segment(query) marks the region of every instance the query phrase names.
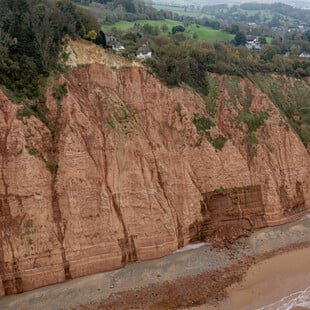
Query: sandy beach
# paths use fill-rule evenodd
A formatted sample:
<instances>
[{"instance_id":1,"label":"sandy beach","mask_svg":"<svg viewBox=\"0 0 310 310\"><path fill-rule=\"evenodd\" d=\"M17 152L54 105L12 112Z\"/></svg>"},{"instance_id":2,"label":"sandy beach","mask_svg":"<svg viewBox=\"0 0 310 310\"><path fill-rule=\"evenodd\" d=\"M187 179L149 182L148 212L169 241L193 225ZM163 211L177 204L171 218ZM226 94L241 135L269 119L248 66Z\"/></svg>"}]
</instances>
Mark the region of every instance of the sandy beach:
<instances>
[{"instance_id":1,"label":"sandy beach","mask_svg":"<svg viewBox=\"0 0 310 310\"><path fill-rule=\"evenodd\" d=\"M284 253L260 262L249 268L241 283L233 285L232 287L228 289L228 298L226 305L222 305L222 309L234 309L245 310L256 309L273 303L280 300L284 297L288 296L293 293L304 290L310 286L310 248L306 248Z\"/></svg>"},{"instance_id":2,"label":"sandy beach","mask_svg":"<svg viewBox=\"0 0 310 310\"><path fill-rule=\"evenodd\" d=\"M159 259L130 264L121 269L75 279L64 283L45 287L17 295L0 298L0 309L14 310L43 309L51 310L68 309L174 309L178 308L197 309L210 309L206 304L219 302L225 300L225 289L229 288L228 299L220 304L221 309L253 309L273 302L292 292L304 289L309 282L310 272L309 266L310 250L310 217L306 216L298 221L275 227L265 228L255 232L248 237L240 238L228 248L215 248L209 244L193 244L180 251ZM240 284L232 286L235 282Z\"/></svg>"}]
</instances>

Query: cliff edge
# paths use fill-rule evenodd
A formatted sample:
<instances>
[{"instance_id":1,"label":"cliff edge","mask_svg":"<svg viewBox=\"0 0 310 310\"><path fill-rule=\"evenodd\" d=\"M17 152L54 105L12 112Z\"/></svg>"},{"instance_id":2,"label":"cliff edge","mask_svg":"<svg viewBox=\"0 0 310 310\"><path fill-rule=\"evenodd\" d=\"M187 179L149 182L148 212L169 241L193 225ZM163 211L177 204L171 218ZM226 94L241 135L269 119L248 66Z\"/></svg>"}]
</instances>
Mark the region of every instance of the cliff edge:
<instances>
[{"instance_id":1,"label":"cliff edge","mask_svg":"<svg viewBox=\"0 0 310 310\"><path fill-rule=\"evenodd\" d=\"M38 287L97 272L119 268L130 262L160 257L196 240L217 240L229 242L258 228L280 224L296 220L310 210L310 158L306 148L269 96L248 79L210 74L210 94L204 98L189 88L168 88L140 65L128 62L87 43L76 41L69 43L69 64L77 67L50 86L47 95L47 110L42 114L38 106L29 115L0 92L0 296L18 293ZM299 80L284 78L283 84L292 85ZM307 93L310 87L307 81L302 81Z\"/></svg>"}]
</instances>

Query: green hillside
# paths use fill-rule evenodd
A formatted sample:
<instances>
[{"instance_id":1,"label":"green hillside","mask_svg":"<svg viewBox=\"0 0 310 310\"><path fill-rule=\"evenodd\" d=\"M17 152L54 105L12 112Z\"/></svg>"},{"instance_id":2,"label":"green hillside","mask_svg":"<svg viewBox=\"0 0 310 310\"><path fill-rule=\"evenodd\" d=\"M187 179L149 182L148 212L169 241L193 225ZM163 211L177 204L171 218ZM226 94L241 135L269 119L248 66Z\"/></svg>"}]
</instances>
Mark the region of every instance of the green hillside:
<instances>
[{"instance_id":1,"label":"green hillside","mask_svg":"<svg viewBox=\"0 0 310 310\"><path fill-rule=\"evenodd\" d=\"M185 33L188 37L192 37L196 33L198 39L202 40L215 41L223 41L227 42L231 41L235 36L224 32L220 30L216 30L209 27L202 26L198 25L191 25L186 27ZM160 30L163 24L167 25L170 33L172 31L172 27L179 25L185 25L182 23L177 21L171 20L165 19L167 20L139 20L131 22L127 21L122 21L109 25L103 25L102 30L106 32L114 27L121 30L126 30L132 28L135 24L142 25L149 24L153 26L158 26Z\"/></svg>"},{"instance_id":2,"label":"green hillside","mask_svg":"<svg viewBox=\"0 0 310 310\"><path fill-rule=\"evenodd\" d=\"M310 87L308 83L301 79L290 78L288 82L288 77L282 76L269 75L260 73L249 75L249 76L254 83L265 93L269 96L269 97L277 106L283 115L287 117L288 121L298 134L303 142L307 146L310 142L310 108L309 104L310 92Z\"/></svg>"}]
</instances>

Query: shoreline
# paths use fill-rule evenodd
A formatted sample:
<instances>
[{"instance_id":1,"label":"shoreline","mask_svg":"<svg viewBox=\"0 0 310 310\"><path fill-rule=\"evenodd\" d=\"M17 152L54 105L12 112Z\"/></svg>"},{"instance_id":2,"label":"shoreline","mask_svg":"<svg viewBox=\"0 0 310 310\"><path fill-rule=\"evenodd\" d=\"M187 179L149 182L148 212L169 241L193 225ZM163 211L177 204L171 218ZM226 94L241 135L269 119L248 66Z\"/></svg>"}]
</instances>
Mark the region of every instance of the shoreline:
<instances>
[{"instance_id":1,"label":"shoreline","mask_svg":"<svg viewBox=\"0 0 310 310\"><path fill-rule=\"evenodd\" d=\"M310 287L310 267L309 263L310 253L310 247L296 249L283 253L277 255L259 262L250 267L247 271L241 282L235 284L228 288L228 296L226 300L222 305L221 309L236 309L243 310L256 309L277 303L287 297L299 292L301 292Z\"/></svg>"},{"instance_id":2,"label":"shoreline","mask_svg":"<svg viewBox=\"0 0 310 310\"><path fill-rule=\"evenodd\" d=\"M241 281L243 276L251 266L276 255L303 248L310 248L310 216L308 215L293 223L289 223L279 226L265 228L254 232L248 237L243 237L237 240L228 248L215 248L207 244L195 248L195 244L189 247L158 259L134 263L118 270L96 274L74 279L67 282L41 288L17 295L13 295L0 298L0 309L12 310L27 309L46 309L50 310L71 309L164 309L189 308L210 303L214 304L223 301L226 296L225 289L233 284Z\"/></svg>"},{"instance_id":3,"label":"shoreline","mask_svg":"<svg viewBox=\"0 0 310 310\"><path fill-rule=\"evenodd\" d=\"M228 289L228 299L227 301L228 309L237 309L242 310L257 309L274 303L294 293L302 291L310 286L310 267L309 263L310 253L310 246L302 249L298 249L277 255L262 261L250 267L242 281Z\"/></svg>"},{"instance_id":4,"label":"shoreline","mask_svg":"<svg viewBox=\"0 0 310 310\"><path fill-rule=\"evenodd\" d=\"M248 310L257 308L249 307L247 304L243 305L243 300L234 296L232 305L226 301L235 288L237 292L244 281L244 278L252 268L269 260L298 251L308 250L310 254L310 242L307 243L292 245L288 247L264 254L259 257L247 257L241 261L225 267L221 270L216 270L190 277L182 278L172 282L167 282L157 285L153 285L142 289L117 293L112 295L103 302L80 305L79 309L83 310L104 309L177 309L206 310L220 309L223 310ZM254 294L249 294L251 299ZM260 305L267 305L269 303Z\"/></svg>"}]
</instances>

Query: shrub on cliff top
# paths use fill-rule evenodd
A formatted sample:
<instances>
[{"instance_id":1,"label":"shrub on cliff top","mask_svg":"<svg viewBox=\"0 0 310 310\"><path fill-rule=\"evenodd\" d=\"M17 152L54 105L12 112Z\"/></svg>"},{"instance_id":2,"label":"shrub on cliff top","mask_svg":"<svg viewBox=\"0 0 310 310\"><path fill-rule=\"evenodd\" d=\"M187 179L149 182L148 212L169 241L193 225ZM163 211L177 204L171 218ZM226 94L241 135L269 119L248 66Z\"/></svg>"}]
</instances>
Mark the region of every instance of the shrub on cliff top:
<instances>
[{"instance_id":1,"label":"shrub on cliff top","mask_svg":"<svg viewBox=\"0 0 310 310\"><path fill-rule=\"evenodd\" d=\"M197 118L196 114L193 119L193 123L195 126L198 132L204 133L214 125L211 119L204 117Z\"/></svg>"}]
</instances>

